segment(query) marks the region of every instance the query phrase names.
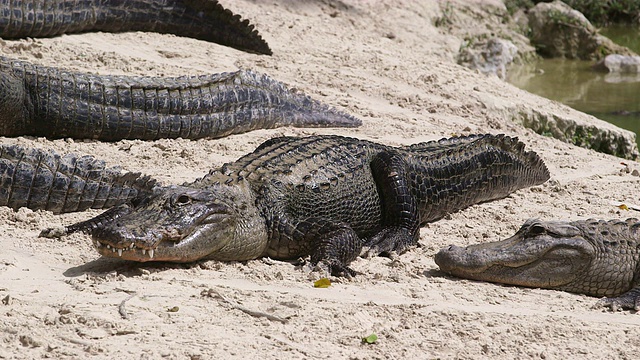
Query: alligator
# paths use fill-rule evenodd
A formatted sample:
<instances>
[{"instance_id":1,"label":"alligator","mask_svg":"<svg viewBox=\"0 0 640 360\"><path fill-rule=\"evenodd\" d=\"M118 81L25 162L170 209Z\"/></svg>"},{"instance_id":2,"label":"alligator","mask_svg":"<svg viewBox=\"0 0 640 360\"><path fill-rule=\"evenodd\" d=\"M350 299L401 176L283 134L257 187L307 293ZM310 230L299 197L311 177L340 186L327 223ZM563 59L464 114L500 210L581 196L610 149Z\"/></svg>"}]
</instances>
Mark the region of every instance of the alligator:
<instances>
[{"instance_id":1,"label":"alligator","mask_svg":"<svg viewBox=\"0 0 640 360\"><path fill-rule=\"evenodd\" d=\"M130 201L146 192L150 192L158 184L156 180L136 172L123 172L120 167L107 167L104 162L91 156L61 155L52 150L30 149L15 145L0 145L0 206L7 206L15 210L24 207L34 210L47 210L56 214L94 209L109 209Z\"/></svg>"},{"instance_id":2,"label":"alligator","mask_svg":"<svg viewBox=\"0 0 640 360\"><path fill-rule=\"evenodd\" d=\"M66 232L84 231L90 233L99 254L135 261L191 262L202 259L241 261L266 256L278 259L294 259L310 255L310 264L336 275L352 276L356 273L347 265L360 255L400 254L418 243L420 226L475 204L504 197L519 189L545 182L550 177L547 168L535 152L524 150L524 144L514 137L487 134L456 137L401 147L391 147L363 140L337 136L281 137L268 140L251 153L211 171L203 177L184 185L156 186L95 218L68 227ZM46 229L42 235L51 235Z\"/></svg>"},{"instance_id":3,"label":"alligator","mask_svg":"<svg viewBox=\"0 0 640 360\"><path fill-rule=\"evenodd\" d=\"M0 136L32 135L53 138L67 137L96 139L106 141L134 139L184 138L188 139L215 138L254 130L284 126L313 127L355 127L361 124L360 120L314 100L299 91L289 89L282 83L262 74L247 70L226 73L168 78L96 75L67 71L56 68L37 65L0 56Z\"/></svg>"},{"instance_id":4,"label":"alligator","mask_svg":"<svg viewBox=\"0 0 640 360\"><path fill-rule=\"evenodd\" d=\"M25 0L0 0L0 37L4 39L13 39L29 37L51 37L60 35L93 31L114 32L144 31L171 34L213 42L254 53L271 55L272 51L247 19L243 21L239 15L235 15L214 0L86 0L82 1L68 0L29 1Z\"/></svg>"},{"instance_id":5,"label":"alligator","mask_svg":"<svg viewBox=\"0 0 640 360\"><path fill-rule=\"evenodd\" d=\"M584 294L596 297L606 297L599 301L599 305L609 307L615 311L622 309L640 310L640 223L637 219L631 218L624 221L620 220L542 221L535 219L530 219L510 238L500 241L477 244L466 247L451 246L440 250L435 256L435 261L442 271L458 277L521 286L551 289Z\"/></svg>"}]
</instances>

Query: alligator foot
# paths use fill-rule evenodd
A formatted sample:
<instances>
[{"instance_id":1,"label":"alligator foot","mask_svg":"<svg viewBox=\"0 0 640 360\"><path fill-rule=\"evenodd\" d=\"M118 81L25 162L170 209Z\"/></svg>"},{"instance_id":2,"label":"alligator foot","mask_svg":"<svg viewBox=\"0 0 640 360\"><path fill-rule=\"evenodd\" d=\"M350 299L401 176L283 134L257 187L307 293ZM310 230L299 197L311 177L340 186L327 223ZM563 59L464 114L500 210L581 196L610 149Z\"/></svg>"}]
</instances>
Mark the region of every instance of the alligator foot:
<instances>
[{"instance_id":1,"label":"alligator foot","mask_svg":"<svg viewBox=\"0 0 640 360\"><path fill-rule=\"evenodd\" d=\"M42 229L38 236L38 237L49 238L60 238L65 236L69 234L67 230L67 227L63 226L59 226L57 227L53 227Z\"/></svg>"},{"instance_id":2,"label":"alligator foot","mask_svg":"<svg viewBox=\"0 0 640 360\"><path fill-rule=\"evenodd\" d=\"M603 298L597 302L595 307L605 307L609 308L614 312L622 310L633 310L637 311L640 310L640 288L634 288L629 291L617 297L607 297Z\"/></svg>"},{"instance_id":3,"label":"alligator foot","mask_svg":"<svg viewBox=\"0 0 640 360\"><path fill-rule=\"evenodd\" d=\"M390 256L394 254L402 254L408 250L411 247L417 245L417 236L413 234L411 230L400 227L390 227L382 230L368 240L366 246L361 253L361 256L367 258L381 255Z\"/></svg>"},{"instance_id":4,"label":"alligator foot","mask_svg":"<svg viewBox=\"0 0 640 360\"><path fill-rule=\"evenodd\" d=\"M343 277L349 279L354 277L360 273L354 270L349 267L338 261L323 260L315 264L311 264L311 271L316 271L332 275L332 276Z\"/></svg>"}]
</instances>

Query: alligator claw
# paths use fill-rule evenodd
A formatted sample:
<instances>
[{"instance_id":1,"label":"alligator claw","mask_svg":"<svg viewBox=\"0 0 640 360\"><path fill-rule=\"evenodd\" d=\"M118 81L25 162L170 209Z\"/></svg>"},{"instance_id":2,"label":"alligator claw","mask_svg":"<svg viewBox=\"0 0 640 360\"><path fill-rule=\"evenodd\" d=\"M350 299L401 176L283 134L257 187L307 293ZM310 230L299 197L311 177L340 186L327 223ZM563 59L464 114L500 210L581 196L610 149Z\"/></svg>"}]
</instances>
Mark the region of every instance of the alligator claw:
<instances>
[{"instance_id":1,"label":"alligator claw","mask_svg":"<svg viewBox=\"0 0 640 360\"><path fill-rule=\"evenodd\" d=\"M640 294L634 289L620 296L616 297L606 297L601 299L596 303L595 307L601 307L610 308L612 312L615 312L623 310L629 310L640 311Z\"/></svg>"},{"instance_id":2,"label":"alligator claw","mask_svg":"<svg viewBox=\"0 0 640 360\"><path fill-rule=\"evenodd\" d=\"M334 276L350 279L354 277L360 273L343 264L338 261L323 260L318 263L314 265L312 263L311 267L312 271L316 271L320 272Z\"/></svg>"},{"instance_id":3,"label":"alligator claw","mask_svg":"<svg viewBox=\"0 0 640 360\"><path fill-rule=\"evenodd\" d=\"M393 253L398 254L402 254L408 250L411 247L416 245L418 240L417 235L413 235L409 229L398 227L390 227L382 230L368 240L366 246L361 253L361 256L366 257L371 257L381 255L389 255Z\"/></svg>"},{"instance_id":4,"label":"alligator claw","mask_svg":"<svg viewBox=\"0 0 640 360\"><path fill-rule=\"evenodd\" d=\"M53 227L42 229L38 236L38 237L51 238L60 238L64 236L68 235L68 231L66 227L62 226L60 227Z\"/></svg>"},{"instance_id":5,"label":"alligator claw","mask_svg":"<svg viewBox=\"0 0 640 360\"><path fill-rule=\"evenodd\" d=\"M345 278L350 279L361 273L354 270L349 267L342 264L335 264L330 266L332 276L336 276L345 277Z\"/></svg>"}]
</instances>

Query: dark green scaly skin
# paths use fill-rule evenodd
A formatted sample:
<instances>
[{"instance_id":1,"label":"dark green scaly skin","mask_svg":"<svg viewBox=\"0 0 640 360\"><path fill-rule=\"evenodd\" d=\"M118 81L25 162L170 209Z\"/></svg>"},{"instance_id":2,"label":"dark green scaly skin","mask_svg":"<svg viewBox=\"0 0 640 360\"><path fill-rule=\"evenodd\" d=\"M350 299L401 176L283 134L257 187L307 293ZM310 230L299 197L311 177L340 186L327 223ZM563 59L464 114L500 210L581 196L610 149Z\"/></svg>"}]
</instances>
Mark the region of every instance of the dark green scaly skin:
<instances>
[{"instance_id":1,"label":"dark green scaly skin","mask_svg":"<svg viewBox=\"0 0 640 360\"><path fill-rule=\"evenodd\" d=\"M599 303L614 309L640 309L640 222L636 219L630 218L625 221L617 220L608 221L591 219L582 221L542 221L534 219L528 220L514 236L501 241L472 245L465 248L454 246L442 249L434 258L441 270L458 277L515 285L559 290L606 298Z\"/></svg>"},{"instance_id":2,"label":"dark green scaly skin","mask_svg":"<svg viewBox=\"0 0 640 360\"><path fill-rule=\"evenodd\" d=\"M117 220L90 229L98 251L103 255L138 261L160 261L191 262L199 259L246 260L264 256L282 259L311 255L311 262L328 268L335 274L353 275L347 265L363 252L373 255L394 252L401 253L418 242L420 226L471 205L503 197L518 189L542 183L550 177L546 166L535 153L524 151L524 144L504 135L476 135L440 140L398 148L340 136L286 137L269 140L253 152L189 184L154 189L154 195L136 199L136 203L119 210Z\"/></svg>"},{"instance_id":3,"label":"dark green scaly skin","mask_svg":"<svg viewBox=\"0 0 640 360\"><path fill-rule=\"evenodd\" d=\"M216 138L253 130L285 126L308 127L355 127L361 124L360 120L322 104L299 92L288 89L285 85L265 75L246 70L236 72L186 77L166 78L92 75L65 71L60 69L35 65L27 62L0 57L0 136L32 135L53 138L67 137L105 140L138 139L151 140L163 138Z\"/></svg>"},{"instance_id":4,"label":"dark green scaly skin","mask_svg":"<svg viewBox=\"0 0 640 360\"><path fill-rule=\"evenodd\" d=\"M25 207L35 210L47 210L58 213L81 211L91 208L96 209L105 209L129 202L137 196L150 191L156 185L156 181L139 173L123 173L119 167L106 167L104 161L98 160L90 156L60 155L53 151L27 149L17 146L0 145L0 206L8 206L15 210Z\"/></svg>"},{"instance_id":5,"label":"dark green scaly skin","mask_svg":"<svg viewBox=\"0 0 640 360\"><path fill-rule=\"evenodd\" d=\"M214 42L249 52L272 55L272 51L267 44L248 21L224 8L215 0L87 0L80 1L72 0L0 0L0 37L4 39L12 39L28 37L50 37L59 35L94 31L115 32L142 31L164 33Z\"/></svg>"}]
</instances>

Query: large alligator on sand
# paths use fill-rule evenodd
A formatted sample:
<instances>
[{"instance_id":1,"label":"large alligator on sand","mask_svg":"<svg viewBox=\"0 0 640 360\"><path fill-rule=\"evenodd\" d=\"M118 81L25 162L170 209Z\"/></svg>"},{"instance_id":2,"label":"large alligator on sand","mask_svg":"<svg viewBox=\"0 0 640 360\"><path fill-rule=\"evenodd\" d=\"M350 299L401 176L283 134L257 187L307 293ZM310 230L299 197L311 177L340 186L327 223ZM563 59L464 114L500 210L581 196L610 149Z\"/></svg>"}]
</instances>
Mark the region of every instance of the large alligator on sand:
<instances>
[{"instance_id":1,"label":"large alligator on sand","mask_svg":"<svg viewBox=\"0 0 640 360\"><path fill-rule=\"evenodd\" d=\"M604 221L591 219L573 222L528 220L513 237L501 241L472 245L465 248L454 246L442 249L436 254L435 259L441 270L452 275L464 278L522 286L553 289L601 297L606 296L600 303L613 309L640 309L640 223L638 219L629 218L625 221L617 220Z\"/></svg>"},{"instance_id":2,"label":"large alligator on sand","mask_svg":"<svg viewBox=\"0 0 640 360\"><path fill-rule=\"evenodd\" d=\"M189 262L201 259L246 260L266 256L281 259L293 259L311 254L311 263L336 274L349 275L355 274L347 265L360 254L401 253L418 241L420 226L471 205L504 197L518 189L542 183L549 178L548 170L536 153L524 150L524 145L515 138L502 135L473 135L423 143L397 148L340 136L285 137L268 140L251 153L230 164L226 164L194 182L180 186L156 187L96 218L73 226L67 230L91 232L96 248L102 255L137 261L160 261Z\"/></svg>"},{"instance_id":3,"label":"large alligator on sand","mask_svg":"<svg viewBox=\"0 0 640 360\"><path fill-rule=\"evenodd\" d=\"M81 1L71 0L0 0L0 37L4 39L12 39L30 37L50 37L59 35L93 31L114 32L144 31L171 34L213 42L251 52L271 55L271 49L248 21L224 8L215 0L85 0Z\"/></svg>"},{"instance_id":4,"label":"large alligator on sand","mask_svg":"<svg viewBox=\"0 0 640 360\"><path fill-rule=\"evenodd\" d=\"M300 92L288 89L284 84L265 75L247 70L216 74L167 78L96 75L66 71L56 68L37 65L0 56L0 136L32 135L53 138L67 137L105 140L138 139L151 140L163 138L215 138L254 130L286 126L309 127L355 127L361 124L360 120L314 100Z\"/></svg>"}]
</instances>

